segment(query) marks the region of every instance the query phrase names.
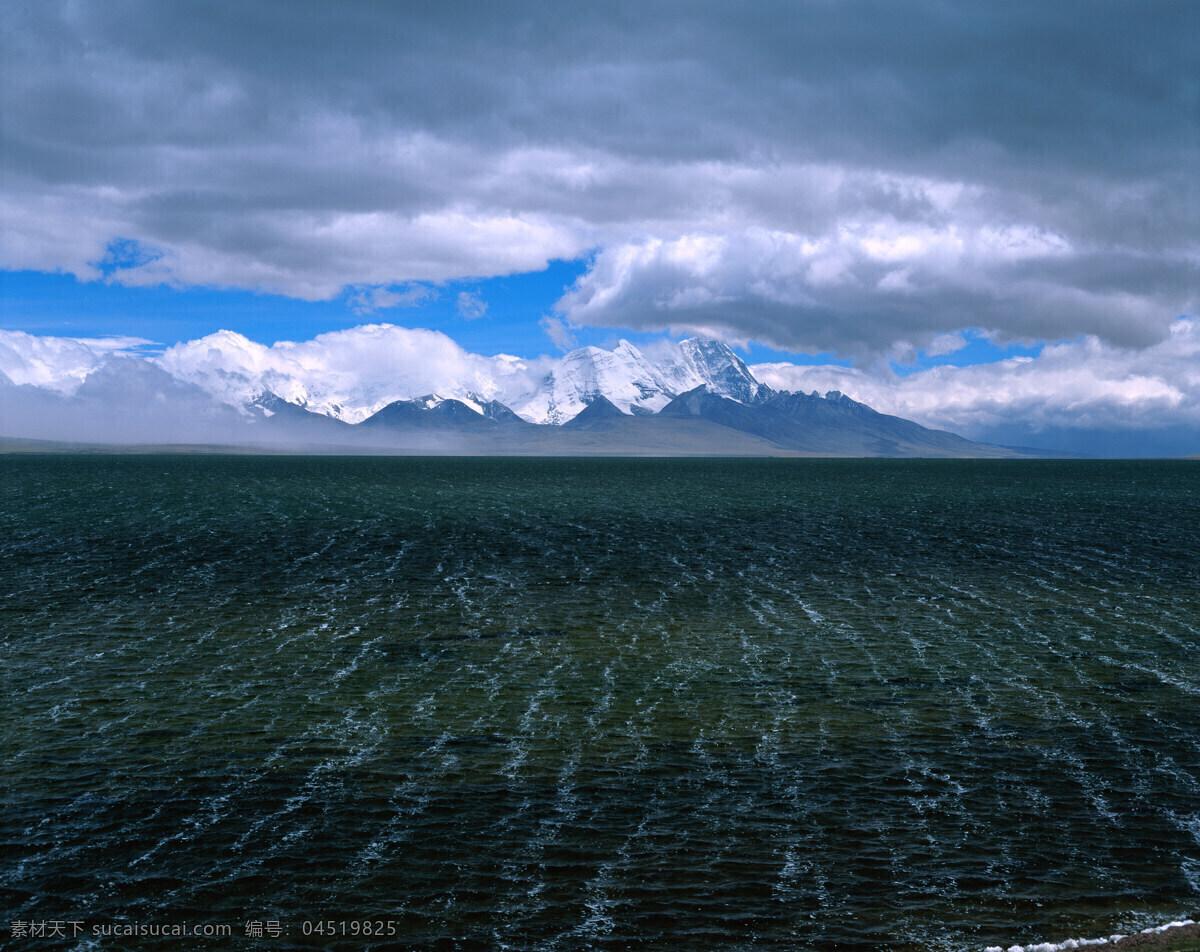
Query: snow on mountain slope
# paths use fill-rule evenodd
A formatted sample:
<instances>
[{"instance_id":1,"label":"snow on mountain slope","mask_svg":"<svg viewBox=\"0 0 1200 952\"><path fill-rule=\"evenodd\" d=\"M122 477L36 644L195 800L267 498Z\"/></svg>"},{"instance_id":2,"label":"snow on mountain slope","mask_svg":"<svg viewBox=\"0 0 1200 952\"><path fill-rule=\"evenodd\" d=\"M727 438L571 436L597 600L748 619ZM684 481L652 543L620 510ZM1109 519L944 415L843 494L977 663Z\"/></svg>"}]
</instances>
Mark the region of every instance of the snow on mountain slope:
<instances>
[{"instance_id":1,"label":"snow on mountain slope","mask_svg":"<svg viewBox=\"0 0 1200 952\"><path fill-rule=\"evenodd\" d=\"M360 422L390 403L433 394L433 401L458 398L478 409L486 402L530 389L545 365L506 355L486 357L466 352L443 333L385 325L367 325L326 334L305 342L280 341L268 347L229 330L172 346L153 362L178 379L194 384L224 403L242 408L266 391L304 408L351 423Z\"/></svg>"},{"instance_id":2,"label":"snow on mountain slope","mask_svg":"<svg viewBox=\"0 0 1200 952\"><path fill-rule=\"evenodd\" d=\"M676 396L705 384L712 393L748 404L767 389L753 378L743 361L724 343L709 339L684 340L673 357L655 363L624 339L612 350L585 346L553 362L546 358L528 361L506 355L487 357L468 353L442 333L383 325L365 325L298 343L283 341L267 346L227 330L173 346L151 361L178 380L195 385L222 403L245 410L269 392L294 405L350 423L359 423L395 401L423 400L427 409L446 399L460 400L481 414L492 401L507 405L523 418L534 423L560 424L570 420L601 395L626 414L655 414Z\"/></svg>"},{"instance_id":3,"label":"snow on mountain slope","mask_svg":"<svg viewBox=\"0 0 1200 952\"><path fill-rule=\"evenodd\" d=\"M532 422L560 424L573 418L599 396L605 397L624 413L641 414L657 412L676 396L703 385L715 394L748 404L767 388L754 378L742 360L724 343L713 339L695 338L681 342L679 357L655 365L634 346L623 339L612 352L589 346L572 352L561 359L533 392L518 399L513 406L517 413Z\"/></svg>"},{"instance_id":4,"label":"snow on mountain slope","mask_svg":"<svg viewBox=\"0 0 1200 952\"><path fill-rule=\"evenodd\" d=\"M653 413L669 402L674 392L660 370L629 342L622 340L612 352L591 346L570 352L559 361L533 392L514 401L513 408L521 417L536 423L561 424L573 418L599 396L604 396L625 413Z\"/></svg>"},{"instance_id":5,"label":"snow on mountain slope","mask_svg":"<svg viewBox=\"0 0 1200 952\"><path fill-rule=\"evenodd\" d=\"M751 403L762 394L771 392L765 386L757 381L741 358L724 342L709 338L691 338L680 343L683 358L682 363L700 382L677 392L684 392L702 384L712 393L743 403Z\"/></svg>"}]
</instances>

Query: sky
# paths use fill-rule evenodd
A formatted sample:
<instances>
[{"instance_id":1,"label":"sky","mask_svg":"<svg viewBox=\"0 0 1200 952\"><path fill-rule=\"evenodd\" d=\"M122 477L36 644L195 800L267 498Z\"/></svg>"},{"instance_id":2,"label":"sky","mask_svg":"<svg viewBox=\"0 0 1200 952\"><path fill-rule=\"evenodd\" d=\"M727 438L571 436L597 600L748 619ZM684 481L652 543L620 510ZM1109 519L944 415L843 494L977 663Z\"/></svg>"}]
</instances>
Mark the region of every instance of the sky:
<instances>
[{"instance_id":1,"label":"sky","mask_svg":"<svg viewBox=\"0 0 1200 952\"><path fill-rule=\"evenodd\" d=\"M225 329L261 345L350 338L378 325L442 334L466 356L538 358L626 338L644 347L701 333L729 340L773 387L832 385L878 408L979 438L1120 454L1200 453L1200 5L1181 0L1016 2L768 2L509 3L97 2L7 3L0 79L0 370L18 383L76 375L80 365L47 365L81 341L95 353L150 356Z\"/></svg>"}]
</instances>

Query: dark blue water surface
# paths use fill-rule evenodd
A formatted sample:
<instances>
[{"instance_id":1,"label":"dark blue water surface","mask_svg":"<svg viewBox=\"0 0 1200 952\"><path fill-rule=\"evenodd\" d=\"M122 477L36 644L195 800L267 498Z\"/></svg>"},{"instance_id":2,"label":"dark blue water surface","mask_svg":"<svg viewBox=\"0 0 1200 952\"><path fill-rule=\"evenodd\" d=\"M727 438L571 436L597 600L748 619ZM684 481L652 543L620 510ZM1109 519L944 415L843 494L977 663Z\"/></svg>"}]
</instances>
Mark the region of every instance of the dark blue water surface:
<instances>
[{"instance_id":1,"label":"dark blue water surface","mask_svg":"<svg viewBox=\"0 0 1200 952\"><path fill-rule=\"evenodd\" d=\"M1200 897L1200 464L1182 462L517 460L0 456L1 902L11 921L83 921L86 934L68 941L28 940L42 948L357 948L521 950L967 949L1128 931L1194 912ZM228 923L231 938L96 938L100 923ZM390 924L391 937L341 936L366 919ZM246 922L279 923L280 935L246 939Z\"/></svg>"}]
</instances>

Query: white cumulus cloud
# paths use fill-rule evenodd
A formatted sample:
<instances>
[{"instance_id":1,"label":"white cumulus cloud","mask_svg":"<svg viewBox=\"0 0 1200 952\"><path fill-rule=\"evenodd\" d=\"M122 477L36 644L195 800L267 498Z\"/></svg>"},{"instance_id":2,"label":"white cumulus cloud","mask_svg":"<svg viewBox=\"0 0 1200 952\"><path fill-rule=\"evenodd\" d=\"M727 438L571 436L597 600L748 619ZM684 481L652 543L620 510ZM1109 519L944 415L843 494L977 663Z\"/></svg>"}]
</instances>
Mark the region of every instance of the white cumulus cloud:
<instances>
[{"instance_id":1,"label":"white cumulus cloud","mask_svg":"<svg viewBox=\"0 0 1200 952\"><path fill-rule=\"evenodd\" d=\"M108 363L115 356L128 356L136 353L137 349L154 343L141 338L122 336L99 338L76 338L34 335L19 331L0 330L0 371L16 385L28 385L65 394L74 394L88 376Z\"/></svg>"},{"instance_id":2,"label":"white cumulus cloud","mask_svg":"<svg viewBox=\"0 0 1200 952\"><path fill-rule=\"evenodd\" d=\"M238 406L267 390L284 399L355 424L390 402L435 393L445 397L502 400L530 389L545 371L539 363L502 354L488 357L468 352L446 335L432 330L402 328L387 324L368 324L345 330L326 333L304 342L282 341L266 346L227 330L169 347L155 362L175 378L192 383L225 402Z\"/></svg>"},{"instance_id":3,"label":"white cumulus cloud","mask_svg":"<svg viewBox=\"0 0 1200 952\"><path fill-rule=\"evenodd\" d=\"M963 327L983 327L1001 339L1062 338L1088 332L1120 344L1146 344L1162 336L1171 320L1197 302L1193 293L1132 293L1123 286L1080 288L1069 279L1075 255L1069 240L1059 233L1021 224L1000 228L988 222L976 204L978 196L954 190L928 222L880 215L833 220L809 231L768 229L753 225L723 231L645 239L606 246L556 305L562 316L577 324L626 326L643 329L721 327L727 336L751 337L784 349L813 352L833 351L862 357L887 353L897 345L945 351ZM938 189L926 182L920 187L929 202Z\"/></svg>"},{"instance_id":4,"label":"white cumulus cloud","mask_svg":"<svg viewBox=\"0 0 1200 952\"><path fill-rule=\"evenodd\" d=\"M1036 357L1019 357L961 367L941 366L903 375L880 369L767 363L751 367L757 377L774 388L810 391L839 390L876 409L977 439L1009 441L1022 432L1032 438L1048 433L1050 440L1071 430L1130 435L1146 431L1175 432L1183 442L1180 451L1200 451L1200 319L1180 319L1173 322L1164 340L1145 348L1120 348L1092 336L1045 347ZM1188 432L1196 449L1189 449Z\"/></svg>"}]
</instances>

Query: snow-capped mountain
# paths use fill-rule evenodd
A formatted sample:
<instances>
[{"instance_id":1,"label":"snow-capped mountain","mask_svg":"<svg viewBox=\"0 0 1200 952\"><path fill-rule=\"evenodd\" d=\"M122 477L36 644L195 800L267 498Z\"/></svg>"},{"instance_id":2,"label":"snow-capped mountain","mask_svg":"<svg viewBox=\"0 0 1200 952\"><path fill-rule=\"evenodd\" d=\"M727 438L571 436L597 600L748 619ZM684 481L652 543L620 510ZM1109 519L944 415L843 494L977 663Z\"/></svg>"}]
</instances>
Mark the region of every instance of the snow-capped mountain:
<instances>
[{"instance_id":1,"label":"snow-capped mountain","mask_svg":"<svg viewBox=\"0 0 1200 952\"><path fill-rule=\"evenodd\" d=\"M488 358L465 353L441 334L399 329L388 325L367 325L350 332L335 332L301 344L282 342L268 348L234 332L222 331L171 347L152 361L177 380L196 386L224 404L258 417L267 412L272 398L347 423L361 423L393 403L420 400L425 410L452 399L487 417L489 405L504 405L530 423L562 425L602 395L626 415L654 414L679 395L703 385L714 394L748 404L769 390L753 378L743 361L725 343L710 339L684 340L668 358L654 361L624 339L612 350L586 346L555 360L544 358L527 361L504 354Z\"/></svg>"},{"instance_id":2,"label":"snow-capped mountain","mask_svg":"<svg viewBox=\"0 0 1200 952\"><path fill-rule=\"evenodd\" d=\"M561 358L533 392L514 400L513 409L521 416L533 423L560 424L571 420L598 397L605 397L626 414L653 413L667 404L677 391L660 370L629 342L621 340L613 352L590 346L573 351Z\"/></svg>"},{"instance_id":3,"label":"snow-capped mountain","mask_svg":"<svg viewBox=\"0 0 1200 952\"><path fill-rule=\"evenodd\" d=\"M345 335L303 345L281 344L268 348L227 332L175 346L154 359L123 355L99 362L74 389L41 387L0 374L9 435L138 444L150 442L298 447L328 452L452 453L462 455L617 455L1022 456L1030 452L983 445L877 411L833 390L824 395L776 391L760 383L726 344L710 339L690 339L666 350L667 356L653 361L626 340L610 351L588 346L555 360L467 354L442 335L379 325Z\"/></svg>"},{"instance_id":4,"label":"snow-capped mountain","mask_svg":"<svg viewBox=\"0 0 1200 952\"><path fill-rule=\"evenodd\" d=\"M756 380L744 362L724 342L709 338L694 338L683 341L680 346L683 359L678 366L685 368L690 374L677 393L683 393L703 384L711 393L748 404L770 393L770 389Z\"/></svg>"},{"instance_id":5,"label":"snow-capped mountain","mask_svg":"<svg viewBox=\"0 0 1200 952\"><path fill-rule=\"evenodd\" d=\"M596 347L585 347L565 355L553 368L534 391L515 400L512 408L523 418L536 423L561 424L573 419L597 398L604 397L625 414L640 415L656 413L678 395L704 385L711 393L748 404L768 389L754 378L742 360L724 343L714 339L696 338L682 341L678 358L654 364L628 341L622 340L612 352Z\"/></svg>"},{"instance_id":6,"label":"snow-capped mountain","mask_svg":"<svg viewBox=\"0 0 1200 952\"><path fill-rule=\"evenodd\" d=\"M252 406L266 392L300 407L349 423L360 423L392 402L422 398L433 403L456 398L481 412L486 403L528 390L538 376L521 359L507 355L490 357L468 354L443 335L434 332L397 328L390 325L365 325L349 331L333 332L299 344L284 341L269 348L232 331L221 331L167 348L154 362L173 377L201 388L220 402L241 409Z\"/></svg>"}]
</instances>

